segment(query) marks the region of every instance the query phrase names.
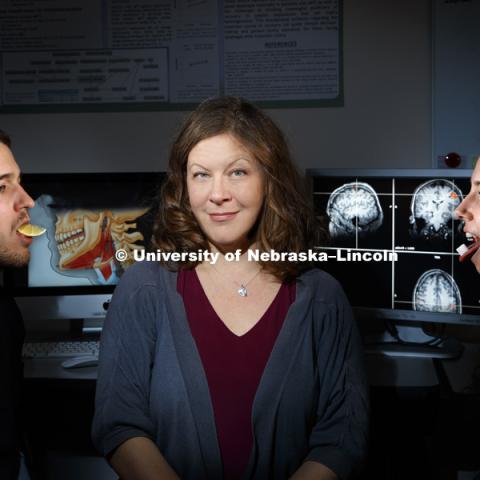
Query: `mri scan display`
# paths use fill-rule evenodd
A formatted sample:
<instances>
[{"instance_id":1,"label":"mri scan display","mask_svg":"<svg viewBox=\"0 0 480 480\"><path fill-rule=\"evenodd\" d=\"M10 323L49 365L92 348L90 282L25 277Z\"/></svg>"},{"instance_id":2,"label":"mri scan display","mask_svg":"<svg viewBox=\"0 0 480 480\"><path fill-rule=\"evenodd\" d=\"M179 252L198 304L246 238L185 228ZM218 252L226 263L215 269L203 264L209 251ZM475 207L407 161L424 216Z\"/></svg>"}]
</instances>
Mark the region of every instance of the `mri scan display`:
<instances>
[{"instance_id":1,"label":"mri scan display","mask_svg":"<svg viewBox=\"0 0 480 480\"><path fill-rule=\"evenodd\" d=\"M470 187L469 178L413 177L402 176L391 178L381 173L377 176L354 177L342 176L320 176L314 179L314 200L316 209L330 232L330 243L324 250L387 251L397 254L397 261L377 263L373 262L346 263L332 262L319 267L330 272L340 281L353 305L357 306L466 314L480 314L480 291L473 286L478 283L478 275L470 265L460 264L455 248L465 242L462 223L455 218L454 212Z\"/></svg>"},{"instance_id":2,"label":"mri scan display","mask_svg":"<svg viewBox=\"0 0 480 480\"><path fill-rule=\"evenodd\" d=\"M423 273L415 284L413 295L413 309L422 311L449 312L462 313L462 301L460 291L453 277L446 272L440 269L432 269Z\"/></svg>"},{"instance_id":3,"label":"mri scan display","mask_svg":"<svg viewBox=\"0 0 480 480\"><path fill-rule=\"evenodd\" d=\"M363 237L373 233L382 225L383 219L383 212L375 190L368 184L364 182L352 182L341 186L333 191L328 200L326 211L329 218L329 231L332 238L342 237L357 236Z\"/></svg>"},{"instance_id":4,"label":"mri scan display","mask_svg":"<svg viewBox=\"0 0 480 480\"><path fill-rule=\"evenodd\" d=\"M420 185L414 192L412 196L410 211L411 234L413 238L418 238L427 241L447 240L452 234L452 225L454 217L454 211L463 199L462 191L451 181L442 179L432 179Z\"/></svg>"}]
</instances>

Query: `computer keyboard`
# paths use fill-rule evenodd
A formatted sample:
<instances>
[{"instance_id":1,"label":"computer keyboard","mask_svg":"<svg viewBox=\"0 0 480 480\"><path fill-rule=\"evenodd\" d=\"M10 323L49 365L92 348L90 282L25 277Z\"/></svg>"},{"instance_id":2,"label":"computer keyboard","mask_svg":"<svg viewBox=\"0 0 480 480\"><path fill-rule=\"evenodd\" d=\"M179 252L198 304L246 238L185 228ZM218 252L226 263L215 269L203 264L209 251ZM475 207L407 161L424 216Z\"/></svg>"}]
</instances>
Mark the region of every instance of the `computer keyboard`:
<instances>
[{"instance_id":1,"label":"computer keyboard","mask_svg":"<svg viewBox=\"0 0 480 480\"><path fill-rule=\"evenodd\" d=\"M92 356L93 355L98 357L99 347L99 340L94 341L64 341L42 342L29 342L24 344L22 354L24 358L49 358L76 357L84 355Z\"/></svg>"}]
</instances>

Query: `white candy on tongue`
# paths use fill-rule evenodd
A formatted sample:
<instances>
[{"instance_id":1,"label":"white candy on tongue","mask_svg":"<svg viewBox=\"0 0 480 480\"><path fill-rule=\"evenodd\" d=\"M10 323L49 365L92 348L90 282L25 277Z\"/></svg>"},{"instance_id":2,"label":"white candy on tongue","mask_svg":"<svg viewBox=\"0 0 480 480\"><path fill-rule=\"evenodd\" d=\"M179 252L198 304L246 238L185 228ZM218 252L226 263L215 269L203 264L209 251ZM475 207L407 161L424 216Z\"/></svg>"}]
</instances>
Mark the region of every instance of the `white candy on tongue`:
<instances>
[{"instance_id":1,"label":"white candy on tongue","mask_svg":"<svg viewBox=\"0 0 480 480\"><path fill-rule=\"evenodd\" d=\"M471 257L480 247L480 241L476 241L468 246L464 244L461 245L456 249L460 256L458 261L462 262Z\"/></svg>"}]
</instances>

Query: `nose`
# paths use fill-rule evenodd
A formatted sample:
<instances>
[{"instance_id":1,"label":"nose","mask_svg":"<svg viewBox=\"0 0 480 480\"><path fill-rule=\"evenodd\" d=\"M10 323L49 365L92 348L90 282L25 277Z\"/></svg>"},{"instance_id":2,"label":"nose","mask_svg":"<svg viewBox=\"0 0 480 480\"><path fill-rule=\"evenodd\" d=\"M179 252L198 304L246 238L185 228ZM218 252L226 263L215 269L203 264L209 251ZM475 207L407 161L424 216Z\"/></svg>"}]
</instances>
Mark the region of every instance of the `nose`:
<instances>
[{"instance_id":1,"label":"nose","mask_svg":"<svg viewBox=\"0 0 480 480\"><path fill-rule=\"evenodd\" d=\"M29 209L34 207L35 203L34 201L28 194L20 184L19 186L19 193L17 203L17 209L20 210L24 208Z\"/></svg>"},{"instance_id":2,"label":"nose","mask_svg":"<svg viewBox=\"0 0 480 480\"><path fill-rule=\"evenodd\" d=\"M212 187L210 193L210 201L216 204L220 204L226 201L230 200L231 197L228 186L223 176L213 177Z\"/></svg>"},{"instance_id":3,"label":"nose","mask_svg":"<svg viewBox=\"0 0 480 480\"><path fill-rule=\"evenodd\" d=\"M467 221L471 220L472 216L469 209L470 199L470 195L467 195L460 204L455 210L455 214L456 218L462 220Z\"/></svg>"}]
</instances>

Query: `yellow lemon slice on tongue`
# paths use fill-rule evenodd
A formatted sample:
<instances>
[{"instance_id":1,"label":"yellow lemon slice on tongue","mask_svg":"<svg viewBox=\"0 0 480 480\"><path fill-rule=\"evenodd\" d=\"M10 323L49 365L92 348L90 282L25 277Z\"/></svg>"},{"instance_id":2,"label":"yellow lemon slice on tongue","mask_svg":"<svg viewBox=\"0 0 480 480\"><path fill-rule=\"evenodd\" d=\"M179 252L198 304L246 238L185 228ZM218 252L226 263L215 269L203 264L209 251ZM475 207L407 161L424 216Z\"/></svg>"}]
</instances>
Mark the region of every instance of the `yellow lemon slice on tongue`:
<instances>
[{"instance_id":1,"label":"yellow lemon slice on tongue","mask_svg":"<svg viewBox=\"0 0 480 480\"><path fill-rule=\"evenodd\" d=\"M46 230L46 228L32 224L27 223L21 226L17 229L18 232L26 236L31 237L35 237L43 234Z\"/></svg>"}]
</instances>

